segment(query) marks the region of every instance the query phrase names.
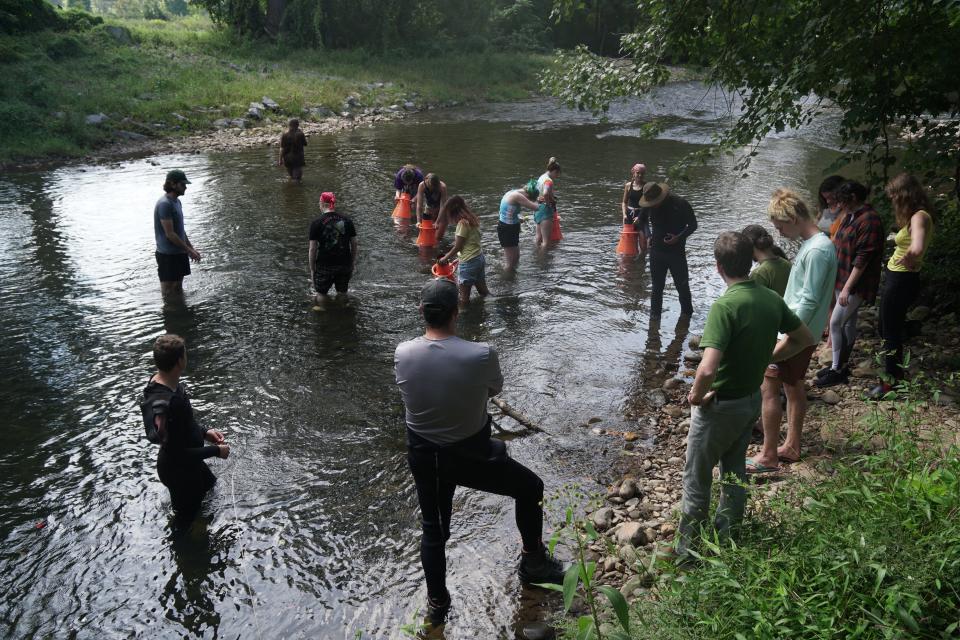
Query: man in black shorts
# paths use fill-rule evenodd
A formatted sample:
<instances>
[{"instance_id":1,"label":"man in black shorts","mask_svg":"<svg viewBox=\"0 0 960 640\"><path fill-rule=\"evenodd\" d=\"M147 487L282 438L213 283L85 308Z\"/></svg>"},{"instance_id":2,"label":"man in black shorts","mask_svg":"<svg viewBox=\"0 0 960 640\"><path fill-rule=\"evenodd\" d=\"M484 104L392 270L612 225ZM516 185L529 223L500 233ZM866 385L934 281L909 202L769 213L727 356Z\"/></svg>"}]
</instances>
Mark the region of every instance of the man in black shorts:
<instances>
[{"instance_id":1,"label":"man in black shorts","mask_svg":"<svg viewBox=\"0 0 960 640\"><path fill-rule=\"evenodd\" d=\"M172 294L182 293L182 283L184 276L191 273L189 261L199 262L202 256L191 244L185 231L182 208L179 196L184 195L188 181L182 170L171 170L167 175L163 187L165 194L156 203L154 211L154 222L156 245L156 257L162 294L166 297Z\"/></svg>"},{"instance_id":2,"label":"man in black shorts","mask_svg":"<svg viewBox=\"0 0 960 640\"><path fill-rule=\"evenodd\" d=\"M309 233L309 263L311 278L318 302L325 298L331 286L335 286L337 294L346 293L356 260L358 248L355 226L350 218L334 211L336 198L332 192L323 192L320 198L320 207L323 214L312 222Z\"/></svg>"}]
</instances>

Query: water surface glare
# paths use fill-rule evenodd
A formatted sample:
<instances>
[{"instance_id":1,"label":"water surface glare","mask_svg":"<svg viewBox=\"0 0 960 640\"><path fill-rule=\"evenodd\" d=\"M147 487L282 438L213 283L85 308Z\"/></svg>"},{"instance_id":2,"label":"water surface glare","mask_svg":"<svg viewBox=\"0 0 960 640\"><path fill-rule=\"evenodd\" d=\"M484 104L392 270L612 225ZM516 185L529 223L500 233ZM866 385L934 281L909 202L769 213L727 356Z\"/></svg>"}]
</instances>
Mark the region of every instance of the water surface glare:
<instances>
[{"instance_id":1,"label":"water surface glare","mask_svg":"<svg viewBox=\"0 0 960 640\"><path fill-rule=\"evenodd\" d=\"M620 439L594 436L580 424L598 415L607 429L637 429L623 414L625 400L655 377L676 373L686 333L674 334L678 302L669 282L662 326L648 326L649 281L641 265L620 266L614 254L620 223L619 198L631 164L646 161L652 177L709 138L725 115L719 99L693 83L669 87L650 100L619 103L602 124L543 100L429 112L399 122L309 139L304 185L292 185L272 166L275 149L146 158L107 166L77 166L0 176L0 366L8 377L0 396L8 420L0 453L0 628L6 637L280 638L400 637L399 626L424 607L416 500L405 459L401 403L392 380L394 345L418 334L417 293L428 274L411 237L398 234L390 220L392 172L409 159L438 174L480 214L492 297L462 312L460 334L498 347L506 380L503 397L551 432L511 441L511 455L541 474L549 491L573 481L592 488L619 458ZM184 541L170 542L169 496L155 474L156 449L144 441L136 399L152 370L151 341L164 330L184 335L189 347L188 386L202 423L226 432L234 450L228 461L210 461L219 481L207 504L206 526ZM448 552L448 581L455 603L446 638L508 638L522 620L547 616L557 602L521 588L514 572L519 544L509 501L460 489ZM768 194L778 185L794 186L808 196L834 155L826 130L787 133L764 143L748 178L733 179L731 161L719 160L694 171L692 183L675 187L694 205L701 226L688 245L697 332L722 285L713 268L712 244L718 232L763 220ZM538 174L551 154L565 167L557 188L565 240L545 258L533 255L531 227L523 229L520 273L504 275L494 227L501 194ZM307 232L320 190L336 191L339 208L355 217L361 252L348 305L315 312L308 298ZM192 182L183 201L187 231L205 259L185 281L185 305L162 305L153 254L152 213L167 168L183 168ZM637 140L639 125L665 115L671 120L661 139Z\"/></svg>"}]
</instances>

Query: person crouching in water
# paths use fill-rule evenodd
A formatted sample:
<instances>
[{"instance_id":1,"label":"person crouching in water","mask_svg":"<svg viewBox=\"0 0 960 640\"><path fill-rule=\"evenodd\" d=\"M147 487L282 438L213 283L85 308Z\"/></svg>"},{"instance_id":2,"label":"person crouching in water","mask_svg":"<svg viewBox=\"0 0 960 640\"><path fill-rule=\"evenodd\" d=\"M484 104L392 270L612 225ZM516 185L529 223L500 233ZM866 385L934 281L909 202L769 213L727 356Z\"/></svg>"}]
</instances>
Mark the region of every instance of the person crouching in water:
<instances>
[{"instance_id":1,"label":"person crouching in water","mask_svg":"<svg viewBox=\"0 0 960 640\"><path fill-rule=\"evenodd\" d=\"M437 240L439 241L442 237L447 225L445 220L438 220L440 211L447 198L447 186L435 173L428 173L419 185L415 196L417 221L418 225L424 220L432 220L436 226Z\"/></svg>"},{"instance_id":2,"label":"person crouching in water","mask_svg":"<svg viewBox=\"0 0 960 640\"><path fill-rule=\"evenodd\" d=\"M536 227L535 243L538 248L546 248L550 245L557 208L554 184L561 172L561 168L555 157L551 157L548 162L545 173L540 176L537 181L537 188L539 195L540 206L534 216Z\"/></svg>"},{"instance_id":3,"label":"person crouching in water","mask_svg":"<svg viewBox=\"0 0 960 640\"><path fill-rule=\"evenodd\" d=\"M501 199L499 213L499 219L497 228L498 238L504 252L504 268L510 270L515 269L519 261L519 239L521 228L520 211L521 207L536 211L539 207L535 201L539 195L535 182L532 178L524 187L506 192Z\"/></svg>"},{"instance_id":4,"label":"person crouching in water","mask_svg":"<svg viewBox=\"0 0 960 640\"><path fill-rule=\"evenodd\" d=\"M448 253L440 257L437 261L442 265L449 263L455 255L459 255L459 264L457 273L460 305L465 306L469 301L471 288L475 286L480 296L486 297L489 293L485 279L485 258L482 251L479 221L476 215L469 209L461 196L453 196L443 207L440 216L456 226L455 243Z\"/></svg>"},{"instance_id":5,"label":"person crouching in water","mask_svg":"<svg viewBox=\"0 0 960 640\"><path fill-rule=\"evenodd\" d=\"M220 431L201 427L195 418L185 386L180 380L187 366L185 340L178 335L168 334L157 338L153 347L153 356L157 370L146 386L140 403L146 435L149 441L160 446L157 461L157 471L159 478L169 491L177 526L182 529L189 526L199 512L203 498L217 481L204 460L213 457L227 459L231 450Z\"/></svg>"},{"instance_id":6,"label":"person crouching in water","mask_svg":"<svg viewBox=\"0 0 960 640\"><path fill-rule=\"evenodd\" d=\"M515 520L523 543L518 572L523 584L562 583L565 568L549 554L542 541L544 482L532 471L510 457L502 440L491 439L491 419L487 411L488 399L501 392L504 381L496 350L486 343L466 341L457 336L458 296L456 285L445 279L435 279L422 286L419 309L426 326L423 335L399 344L394 353L395 377L405 408L408 464L414 480L422 521L421 560L427 586L429 622L436 627L443 625L452 601L446 585L445 543L450 539L454 492L460 486L515 499Z\"/></svg>"},{"instance_id":7,"label":"person crouching in water","mask_svg":"<svg viewBox=\"0 0 960 640\"><path fill-rule=\"evenodd\" d=\"M332 192L323 192L320 197L321 216L315 219L310 226L308 258L316 300L319 304L325 299L331 286L335 286L338 294L346 294L354 268L358 251L358 245L354 223L349 217L334 211L336 198Z\"/></svg>"}]
</instances>

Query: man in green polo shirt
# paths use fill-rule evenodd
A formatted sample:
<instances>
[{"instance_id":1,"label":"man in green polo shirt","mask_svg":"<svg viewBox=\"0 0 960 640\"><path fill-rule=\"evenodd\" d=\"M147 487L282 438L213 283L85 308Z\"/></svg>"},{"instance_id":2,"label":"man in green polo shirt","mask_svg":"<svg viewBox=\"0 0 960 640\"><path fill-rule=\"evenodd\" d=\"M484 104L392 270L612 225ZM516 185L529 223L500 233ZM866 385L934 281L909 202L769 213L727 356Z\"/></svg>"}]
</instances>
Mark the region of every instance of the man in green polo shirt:
<instances>
[{"instance_id":1,"label":"man in green polo shirt","mask_svg":"<svg viewBox=\"0 0 960 640\"><path fill-rule=\"evenodd\" d=\"M771 362L785 359L814 343L812 334L775 292L749 279L753 250L752 242L740 232L724 232L716 239L714 252L718 272L727 285L726 291L712 304L700 344L704 354L688 397L692 411L683 481L683 503L676 550L681 559L687 557L691 544L708 518L713 468L719 463L722 488L714 525L718 533L724 537L734 533L742 521L746 500L745 456L753 425L759 416L761 404L760 389L766 367ZM778 333L786 334L788 338L777 343Z\"/></svg>"}]
</instances>

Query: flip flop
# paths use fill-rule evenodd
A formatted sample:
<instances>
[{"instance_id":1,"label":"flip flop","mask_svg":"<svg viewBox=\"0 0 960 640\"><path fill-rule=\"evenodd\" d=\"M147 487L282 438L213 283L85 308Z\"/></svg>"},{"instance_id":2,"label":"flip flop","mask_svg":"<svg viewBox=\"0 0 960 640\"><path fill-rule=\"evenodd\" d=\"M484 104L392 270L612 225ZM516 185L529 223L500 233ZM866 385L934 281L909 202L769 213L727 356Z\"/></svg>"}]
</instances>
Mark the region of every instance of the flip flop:
<instances>
[{"instance_id":1,"label":"flip flop","mask_svg":"<svg viewBox=\"0 0 960 640\"><path fill-rule=\"evenodd\" d=\"M791 464L795 463L800 462L801 459L799 455L793 456L778 455L778 458L781 463ZM797 453L794 449L791 448L790 451Z\"/></svg>"},{"instance_id":2,"label":"flip flop","mask_svg":"<svg viewBox=\"0 0 960 640\"><path fill-rule=\"evenodd\" d=\"M767 474L774 473L779 471L779 467L769 467L756 462L753 458L746 458L746 474Z\"/></svg>"}]
</instances>

